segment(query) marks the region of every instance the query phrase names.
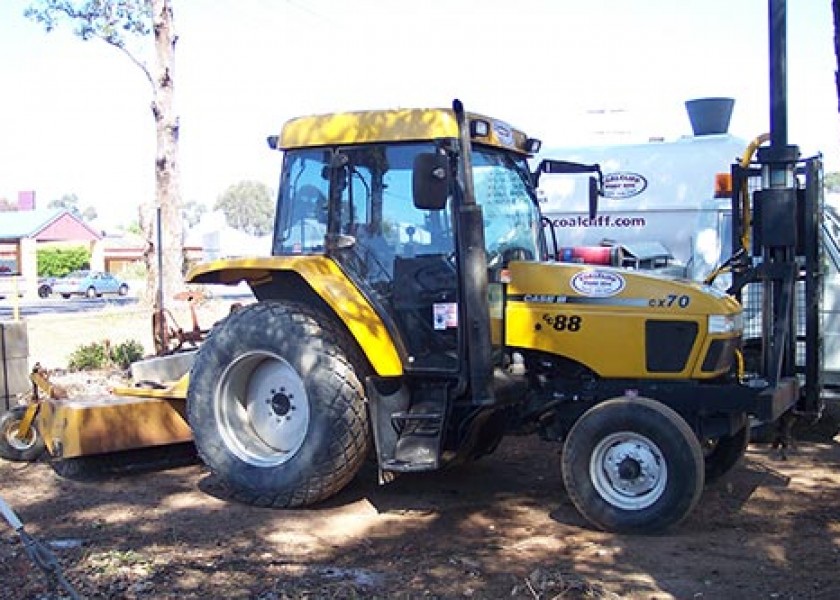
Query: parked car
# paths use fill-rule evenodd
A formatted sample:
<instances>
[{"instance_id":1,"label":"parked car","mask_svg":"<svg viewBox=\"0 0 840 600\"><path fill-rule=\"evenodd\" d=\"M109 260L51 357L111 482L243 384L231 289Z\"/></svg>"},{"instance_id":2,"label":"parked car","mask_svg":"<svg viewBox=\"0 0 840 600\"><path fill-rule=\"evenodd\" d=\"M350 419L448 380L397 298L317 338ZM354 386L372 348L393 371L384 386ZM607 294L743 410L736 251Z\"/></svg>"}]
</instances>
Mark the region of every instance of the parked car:
<instances>
[{"instance_id":1,"label":"parked car","mask_svg":"<svg viewBox=\"0 0 840 600\"><path fill-rule=\"evenodd\" d=\"M128 292L128 287L127 283L107 272L82 270L72 272L65 276L55 279L52 286L52 291L60 295L64 298L69 298L74 295L82 295L90 298L99 297L105 294L117 294L124 297Z\"/></svg>"}]
</instances>

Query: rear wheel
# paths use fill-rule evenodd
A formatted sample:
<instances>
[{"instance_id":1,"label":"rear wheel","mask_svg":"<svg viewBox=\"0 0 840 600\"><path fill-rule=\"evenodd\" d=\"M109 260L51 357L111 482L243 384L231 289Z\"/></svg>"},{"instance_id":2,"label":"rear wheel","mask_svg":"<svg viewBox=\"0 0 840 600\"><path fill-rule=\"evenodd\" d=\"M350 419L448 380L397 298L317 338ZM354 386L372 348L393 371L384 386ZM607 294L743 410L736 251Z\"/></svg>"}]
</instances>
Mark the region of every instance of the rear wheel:
<instances>
[{"instance_id":1,"label":"rear wheel","mask_svg":"<svg viewBox=\"0 0 840 600\"><path fill-rule=\"evenodd\" d=\"M86 290L86 297L91 299L96 297L97 293L96 289L92 286Z\"/></svg>"},{"instance_id":2,"label":"rear wheel","mask_svg":"<svg viewBox=\"0 0 840 600\"><path fill-rule=\"evenodd\" d=\"M703 488L703 456L699 442L687 423L672 409L651 399L622 397L609 400L596 405L579 418L568 434L562 454L562 474L568 495L579 511L587 520L601 529L624 533L654 533L675 525L686 517L697 503Z\"/></svg>"},{"instance_id":3,"label":"rear wheel","mask_svg":"<svg viewBox=\"0 0 840 600\"><path fill-rule=\"evenodd\" d=\"M27 409L26 405L13 408L0 416L0 456L8 460L23 462L34 461L38 459L45 450L44 440L33 423L26 435L21 433L20 428Z\"/></svg>"},{"instance_id":4,"label":"rear wheel","mask_svg":"<svg viewBox=\"0 0 840 600\"><path fill-rule=\"evenodd\" d=\"M323 315L301 304L262 301L232 314L202 345L191 373L187 404L188 417L200 456L213 472L231 489L235 498L261 506L290 507L312 504L335 494L355 476L370 449L370 433L361 377L352 342Z\"/></svg>"},{"instance_id":5,"label":"rear wheel","mask_svg":"<svg viewBox=\"0 0 840 600\"><path fill-rule=\"evenodd\" d=\"M118 291L118 295L121 296L126 296L128 292L128 287L126 284L123 284L119 287Z\"/></svg>"}]
</instances>

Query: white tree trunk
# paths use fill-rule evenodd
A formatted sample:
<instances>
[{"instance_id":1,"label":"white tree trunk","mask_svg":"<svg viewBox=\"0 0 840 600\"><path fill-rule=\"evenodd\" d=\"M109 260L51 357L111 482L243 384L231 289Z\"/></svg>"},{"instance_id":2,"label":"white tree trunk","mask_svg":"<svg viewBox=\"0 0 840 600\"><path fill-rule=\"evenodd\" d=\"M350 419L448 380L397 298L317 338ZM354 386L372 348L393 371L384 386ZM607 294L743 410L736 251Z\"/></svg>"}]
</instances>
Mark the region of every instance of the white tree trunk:
<instances>
[{"instance_id":1,"label":"white tree trunk","mask_svg":"<svg viewBox=\"0 0 840 600\"><path fill-rule=\"evenodd\" d=\"M152 77L153 88L152 113L155 121L156 135L155 177L156 185L155 202L142 210L140 223L146 235L148 245L145 258L148 271L146 301L156 302L161 296L165 304L177 292L184 288L183 222L181 214L179 146L179 120L174 108L174 63L177 38L174 30L172 4L171 0L152 0L153 13L152 17L156 56ZM159 206L161 213L161 232L162 248L158 248L158 240L156 210ZM162 252L162 293L159 287L158 252Z\"/></svg>"}]
</instances>

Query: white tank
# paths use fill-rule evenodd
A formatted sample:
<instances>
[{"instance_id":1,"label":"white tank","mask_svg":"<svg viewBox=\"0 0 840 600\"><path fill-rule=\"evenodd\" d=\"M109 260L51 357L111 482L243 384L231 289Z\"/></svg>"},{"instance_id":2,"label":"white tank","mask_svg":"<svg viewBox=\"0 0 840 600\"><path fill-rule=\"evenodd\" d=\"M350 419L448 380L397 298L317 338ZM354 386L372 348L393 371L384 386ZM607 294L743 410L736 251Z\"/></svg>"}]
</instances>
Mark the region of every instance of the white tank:
<instances>
[{"instance_id":1,"label":"white tank","mask_svg":"<svg viewBox=\"0 0 840 600\"><path fill-rule=\"evenodd\" d=\"M588 177L565 175L543 175L540 180L541 210L555 225L558 247L599 245L609 243L621 244L631 254L655 253L658 249L670 255L671 272L699 280L730 254L731 224L731 201L728 197L715 198L715 174L730 172L732 163L739 161L747 146L747 141L725 134L689 136L671 142L657 141L641 144L560 148L543 151L537 160L543 157L590 164L599 163L604 175L605 196L600 197L596 219L588 219Z\"/></svg>"}]
</instances>

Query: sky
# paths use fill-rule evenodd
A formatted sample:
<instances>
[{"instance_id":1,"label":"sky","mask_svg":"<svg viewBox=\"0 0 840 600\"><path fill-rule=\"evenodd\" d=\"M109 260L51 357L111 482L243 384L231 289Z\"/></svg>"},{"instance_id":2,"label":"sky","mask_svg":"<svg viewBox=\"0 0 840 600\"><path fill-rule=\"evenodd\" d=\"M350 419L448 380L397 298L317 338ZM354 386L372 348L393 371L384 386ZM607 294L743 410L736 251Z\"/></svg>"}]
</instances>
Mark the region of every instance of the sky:
<instances>
[{"instance_id":1,"label":"sky","mask_svg":"<svg viewBox=\"0 0 840 600\"><path fill-rule=\"evenodd\" d=\"M227 187L243 180L259 180L275 190L282 156L269 150L264 138L279 131L284 121L305 114L381 108L451 106L452 98L460 98L468 110L502 119L552 148L663 137L668 140L691 133L683 102L693 97L722 96L736 98L730 132L748 140L769 129L768 0L355 0L174 0L174 19L179 39L176 52L175 93L181 128L182 199L211 206ZM14 201L19 191L35 190L38 208L66 194L76 194L82 208L92 205L107 224L126 225L137 219L138 206L154 199L154 126L150 112L151 90L141 71L117 50L97 40L81 41L67 25L49 34L22 15L29 0L1 0L0 5L0 196ZM840 170L840 124L836 89L831 0L788 0L788 139L807 155L823 152L828 170Z\"/></svg>"}]
</instances>

